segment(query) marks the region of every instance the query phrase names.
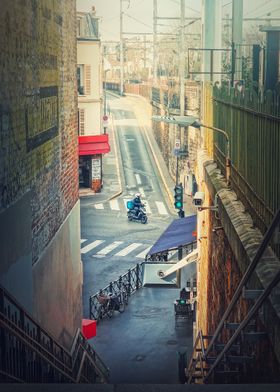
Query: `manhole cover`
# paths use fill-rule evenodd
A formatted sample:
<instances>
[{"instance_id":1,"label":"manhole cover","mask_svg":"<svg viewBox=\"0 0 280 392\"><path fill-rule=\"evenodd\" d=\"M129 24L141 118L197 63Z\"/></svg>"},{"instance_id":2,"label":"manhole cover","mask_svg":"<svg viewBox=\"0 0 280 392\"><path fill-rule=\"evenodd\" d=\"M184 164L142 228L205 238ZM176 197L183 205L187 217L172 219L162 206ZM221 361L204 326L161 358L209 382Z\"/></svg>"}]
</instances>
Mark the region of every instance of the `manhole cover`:
<instances>
[{"instance_id":1,"label":"manhole cover","mask_svg":"<svg viewBox=\"0 0 280 392\"><path fill-rule=\"evenodd\" d=\"M145 356L143 355L138 355L132 359L135 361L139 361L139 362L144 360L145 358Z\"/></svg>"},{"instance_id":2,"label":"manhole cover","mask_svg":"<svg viewBox=\"0 0 280 392\"><path fill-rule=\"evenodd\" d=\"M176 345L178 343L177 340L168 340L167 343L167 345Z\"/></svg>"}]
</instances>

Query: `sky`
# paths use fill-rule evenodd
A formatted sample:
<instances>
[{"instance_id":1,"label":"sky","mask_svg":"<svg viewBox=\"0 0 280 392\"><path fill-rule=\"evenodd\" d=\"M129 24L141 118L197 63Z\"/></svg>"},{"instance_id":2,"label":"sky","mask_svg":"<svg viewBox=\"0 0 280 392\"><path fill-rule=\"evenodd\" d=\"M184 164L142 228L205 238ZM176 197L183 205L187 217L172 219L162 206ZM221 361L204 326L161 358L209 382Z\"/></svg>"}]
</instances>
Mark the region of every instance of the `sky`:
<instances>
[{"instance_id":1,"label":"sky","mask_svg":"<svg viewBox=\"0 0 280 392\"><path fill-rule=\"evenodd\" d=\"M101 17L100 29L102 41L106 41L111 40L115 41L119 40L120 14L120 0L77 0L77 11L90 11L92 6L96 7L97 16ZM123 32L144 33L153 32L153 0L123 0L123 13L124 11L123 28ZM270 12L273 17L280 17L280 0L243 0L244 8L244 17L264 17ZM163 17L178 17L180 13L180 0L158 0L158 16ZM185 13L186 17L201 17L201 0L185 0L186 5L186 9ZM222 4L223 13L231 13L232 1L228 0L221 0ZM170 25L171 21L161 21L160 23ZM164 31L165 26L158 27ZM280 25L280 21L276 25Z\"/></svg>"}]
</instances>

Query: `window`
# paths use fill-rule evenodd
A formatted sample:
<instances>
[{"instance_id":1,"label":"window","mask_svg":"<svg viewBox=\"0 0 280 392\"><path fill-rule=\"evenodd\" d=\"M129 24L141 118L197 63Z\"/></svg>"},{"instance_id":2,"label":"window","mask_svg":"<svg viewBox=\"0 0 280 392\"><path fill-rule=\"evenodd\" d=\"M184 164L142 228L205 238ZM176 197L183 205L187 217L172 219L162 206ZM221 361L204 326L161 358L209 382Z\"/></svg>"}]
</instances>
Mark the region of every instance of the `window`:
<instances>
[{"instance_id":1,"label":"window","mask_svg":"<svg viewBox=\"0 0 280 392\"><path fill-rule=\"evenodd\" d=\"M78 132L80 136L85 135L85 109L79 109L78 114Z\"/></svg>"},{"instance_id":2,"label":"window","mask_svg":"<svg viewBox=\"0 0 280 392\"><path fill-rule=\"evenodd\" d=\"M84 65L78 65L77 68L77 85L78 93L79 95L83 95L85 94L84 87Z\"/></svg>"}]
</instances>

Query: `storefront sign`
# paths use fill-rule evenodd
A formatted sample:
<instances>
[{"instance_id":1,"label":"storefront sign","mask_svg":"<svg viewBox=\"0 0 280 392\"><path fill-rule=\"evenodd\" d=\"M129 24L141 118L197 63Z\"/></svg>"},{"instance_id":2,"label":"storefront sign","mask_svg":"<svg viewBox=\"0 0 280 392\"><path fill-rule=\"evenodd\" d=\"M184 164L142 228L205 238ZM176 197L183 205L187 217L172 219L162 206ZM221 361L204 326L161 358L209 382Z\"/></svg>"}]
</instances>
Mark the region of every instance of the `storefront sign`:
<instances>
[{"instance_id":1,"label":"storefront sign","mask_svg":"<svg viewBox=\"0 0 280 392\"><path fill-rule=\"evenodd\" d=\"M99 158L92 158L92 180L101 179L101 157L97 157Z\"/></svg>"}]
</instances>

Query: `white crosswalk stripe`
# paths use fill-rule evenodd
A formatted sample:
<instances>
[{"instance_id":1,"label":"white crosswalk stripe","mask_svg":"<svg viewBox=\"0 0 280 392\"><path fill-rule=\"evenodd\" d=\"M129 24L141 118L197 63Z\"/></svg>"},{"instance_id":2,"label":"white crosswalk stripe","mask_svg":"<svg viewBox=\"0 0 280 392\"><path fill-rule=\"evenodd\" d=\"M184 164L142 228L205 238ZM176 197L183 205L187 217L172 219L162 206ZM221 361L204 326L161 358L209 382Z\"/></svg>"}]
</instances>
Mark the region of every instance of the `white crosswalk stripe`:
<instances>
[{"instance_id":1,"label":"white crosswalk stripe","mask_svg":"<svg viewBox=\"0 0 280 392\"><path fill-rule=\"evenodd\" d=\"M144 259L147 253L148 253L152 246L150 246L143 251L135 256L137 258L142 258Z\"/></svg>"},{"instance_id":2,"label":"white crosswalk stripe","mask_svg":"<svg viewBox=\"0 0 280 392\"><path fill-rule=\"evenodd\" d=\"M117 256L125 256L127 255L137 248L143 244L140 243L133 243L131 244L116 254L114 255Z\"/></svg>"},{"instance_id":3,"label":"white crosswalk stripe","mask_svg":"<svg viewBox=\"0 0 280 392\"><path fill-rule=\"evenodd\" d=\"M110 200L109 205L110 203L111 210L120 210L120 207L117 199L112 199L114 200Z\"/></svg>"},{"instance_id":4,"label":"white crosswalk stripe","mask_svg":"<svg viewBox=\"0 0 280 392\"><path fill-rule=\"evenodd\" d=\"M165 206L163 202L159 201L154 202L156 203L158 210L159 214L166 215L168 215L168 213Z\"/></svg>"},{"instance_id":5,"label":"white crosswalk stripe","mask_svg":"<svg viewBox=\"0 0 280 392\"><path fill-rule=\"evenodd\" d=\"M152 214L152 212L148 202L145 200L143 200L143 205L144 203L147 214Z\"/></svg>"},{"instance_id":6,"label":"white crosswalk stripe","mask_svg":"<svg viewBox=\"0 0 280 392\"><path fill-rule=\"evenodd\" d=\"M118 247L122 244L123 244L123 241L116 241L111 244L107 246L98 252L96 253L99 255L106 255L110 252L114 250L114 249Z\"/></svg>"},{"instance_id":7,"label":"white crosswalk stripe","mask_svg":"<svg viewBox=\"0 0 280 392\"><path fill-rule=\"evenodd\" d=\"M98 204L96 204L94 205L95 209L104 209L104 205L100 203Z\"/></svg>"},{"instance_id":8,"label":"white crosswalk stripe","mask_svg":"<svg viewBox=\"0 0 280 392\"><path fill-rule=\"evenodd\" d=\"M135 175L137 184L140 185L141 185L142 182L141 181L140 175L136 173Z\"/></svg>"},{"instance_id":9,"label":"white crosswalk stripe","mask_svg":"<svg viewBox=\"0 0 280 392\"><path fill-rule=\"evenodd\" d=\"M81 244L85 242L86 241L88 240L85 239L81 239L80 242Z\"/></svg>"},{"instance_id":10,"label":"white crosswalk stripe","mask_svg":"<svg viewBox=\"0 0 280 392\"><path fill-rule=\"evenodd\" d=\"M139 187L139 192L143 198L144 196L145 198L145 193L143 187Z\"/></svg>"},{"instance_id":11,"label":"white crosswalk stripe","mask_svg":"<svg viewBox=\"0 0 280 392\"><path fill-rule=\"evenodd\" d=\"M118 199L114 199L109 201L104 204L102 203L98 203L93 205L95 209L100 210L109 209L113 211L118 211L123 210L122 203L127 211L127 202L133 200L133 196L130 197L132 198L126 198ZM144 203L147 215L148 214L149 214L169 215L165 203L161 201L157 201L151 200L149 202L145 199L143 197L142 202ZM141 195L145 197L144 189L140 187L139 188L139 192Z\"/></svg>"},{"instance_id":12,"label":"white crosswalk stripe","mask_svg":"<svg viewBox=\"0 0 280 392\"><path fill-rule=\"evenodd\" d=\"M84 254L95 248L99 245L103 243L105 241L103 240L95 240L95 241L87 245L81 249L81 253Z\"/></svg>"}]
</instances>

